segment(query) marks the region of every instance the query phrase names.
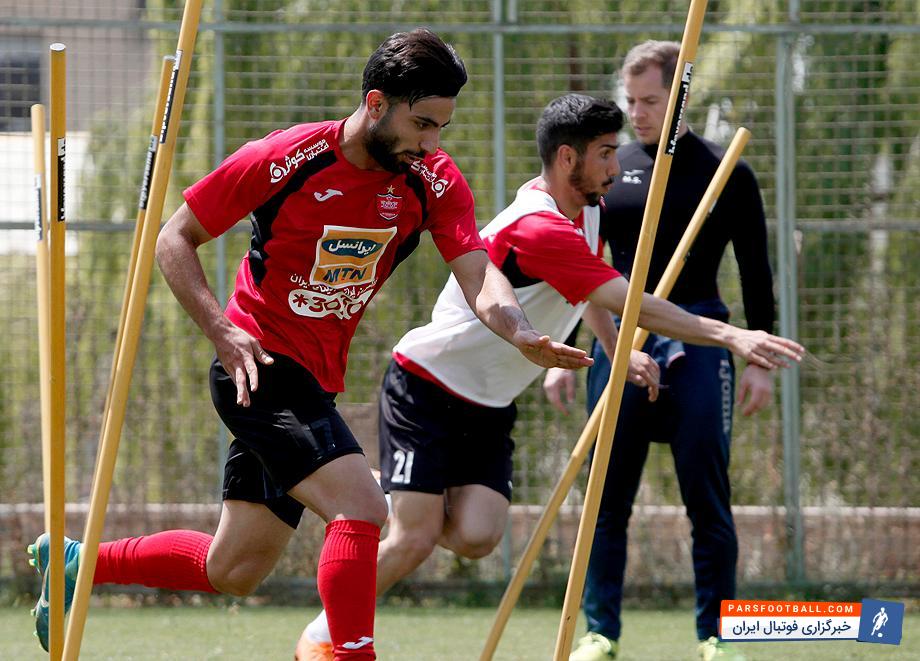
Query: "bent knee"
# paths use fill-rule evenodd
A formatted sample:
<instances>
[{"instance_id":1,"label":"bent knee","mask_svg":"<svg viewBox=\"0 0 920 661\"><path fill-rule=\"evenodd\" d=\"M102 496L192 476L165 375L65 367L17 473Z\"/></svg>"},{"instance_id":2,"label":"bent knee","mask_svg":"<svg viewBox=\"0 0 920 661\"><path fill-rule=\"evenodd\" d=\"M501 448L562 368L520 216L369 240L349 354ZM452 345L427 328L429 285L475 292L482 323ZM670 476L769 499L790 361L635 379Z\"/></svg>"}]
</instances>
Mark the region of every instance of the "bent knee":
<instances>
[{"instance_id":1,"label":"bent knee","mask_svg":"<svg viewBox=\"0 0 920 661\"><path fill-rule=\"evenodd\" d=\"M368 497L357 499L347 507L343 507L341 511L335 516L330 517L330 520L340 517L351 520L357 520L367 522L381 528L385 525L389 514L389 507L382 491L378 493L372 493Z\"/></svg>"},{"instance_id":2,"label":"bent knee","mask_svg":"<svg viewBox=\"0 0 920 661\"><path fill-rule=\"evenodd\" d=\"M497 545L498 541L490 542L470 543L462 543L453 548L454 551L463 557L474 560L483 558L487 556L494 550Z\"/></svg>"},{"instance_id":3,"label":"bent knee","mask_svg":"<svg viewBox=\"0 0 920 661\"><path fill-rule=\"evenodd\" d=\"M389 507L383 493L381 492L380 497L374 499L369 511L367 521L381 528L385 525L389 514Z\"/></svg>"},{"instance_id":4,"label":"bent knee","mask_svg":"<svg viewBox=\"0 0 920 661\"><path fill-rule=\"evenodd\" d=\"M237 576L232 573L228 575L212 576L209 573L209 580L213 588L220 593L238 597L243 597L248 596L254 593L261 583L261 577L243 576Z\"/></svg>"},{"instance_id":5,"label":"bent knee","mask_svg":"<svg viewBox=\"0 0 920 661\"><path fill-rule=\"evenodd\" d=\"M267 573L256 567L248 567L244 564L231 565L216 563L209 559L207 567L207 574L208 580L213 588L220 593L238 597L248 596L254 593Z\"/></svg>"},{"instance_id":6,"label":"bent knee","mask_svg":"<svg viewBox=\"0 0 920 661\"><path fill-rule=\"evenodd\" d=\"M475 531L457 531L450 540L450 549L462 556L471 559L479 559L487 556L495 549L502 537L502 531L492 531L479 530Z\"/></svg>"}]
</instances>

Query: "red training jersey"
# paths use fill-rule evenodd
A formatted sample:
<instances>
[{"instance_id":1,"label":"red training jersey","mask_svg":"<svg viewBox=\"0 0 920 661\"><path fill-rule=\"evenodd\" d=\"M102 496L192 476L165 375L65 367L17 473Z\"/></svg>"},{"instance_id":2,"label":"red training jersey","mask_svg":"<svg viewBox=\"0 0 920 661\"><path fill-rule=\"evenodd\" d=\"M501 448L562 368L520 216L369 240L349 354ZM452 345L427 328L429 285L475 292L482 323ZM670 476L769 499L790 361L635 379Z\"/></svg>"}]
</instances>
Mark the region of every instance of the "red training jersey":
<instances>
[{"instance_id":1,"label":"red training jersey","mask_svg":"<svg viewBox=\"0 0 920 661\"><path fill-rule=\"evenodd\" d=\"M586 209L593 215L598 207L584 207L577 217L571 221L559 212L553 201L553 208L533 210L497 227L493 232L483 230L482 235L492 262L499 267L515 288L524 287L544 281L560 294L573 306L586 300L589 294L602 284L620 275L603 260L604 243L602 239L595 240L586 235L585 221ZM522 186L518 192L539 191L551 198L535 179Z\"/></svg>"},{"instance_id":2,"label":"red training jersey","mask_svg":"<svg viewBox=\"0 0 920 661\"><path fill-rule=\"evenodd\" d=\"M475 224L473 195L463 176L448 154L440 150L413 164L409 172L402 174L357 168L345 159L339 147L345 120L298 125L244 145L207 176L184 191L185 200L200 223L215 238L249 213L253 227L251 246L240 265L233 294L225 307L229 320L258 339L267 350L290 356L310 371L327 392L343 391L348 348L364 309L396 266L418 245L420 232L428 229L445 262L471 251L484 248Z\"/></svg>"}]
</instances>

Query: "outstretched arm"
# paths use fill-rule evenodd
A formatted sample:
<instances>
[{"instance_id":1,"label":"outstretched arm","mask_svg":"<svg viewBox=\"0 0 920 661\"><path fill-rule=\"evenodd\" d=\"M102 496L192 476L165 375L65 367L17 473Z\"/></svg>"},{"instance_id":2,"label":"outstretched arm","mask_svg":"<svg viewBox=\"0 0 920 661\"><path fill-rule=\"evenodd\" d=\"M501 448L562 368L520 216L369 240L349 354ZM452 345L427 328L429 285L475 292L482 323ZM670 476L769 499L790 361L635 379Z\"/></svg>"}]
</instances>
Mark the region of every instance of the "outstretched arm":
<instances>
[{"instance_id":1,"label":"outstretched arm","mask_svg":"<svg viewBox=\"0 0 920 661\"><path fill-rule=\"evenodd\" d=\"M513 345L529 360L543 367L563 367L571 369L589 366L593 362L584 351L554 341L533 329L520 306L507 279L490 261L485 251L475 250L454 259L448 264L457 280L467 302L478 318L492 331Z\"/></svg>"},{"instance_id":2,"label":"outstretched arm","mask_svg":"<svg viewBox=\"0 0 920 661\"><path fill-rule=\"evenodd\" d=\"M237 389L237 403L243 406L249 406L249 389L255 391L258 387L258 374L256 360L264 364L270 364L274 361L255 338L233 324L225 315L220 305L209 288L197 251L198 247L212 238L197 219L187 204L183 204L170 219L159 234L156 247L157 262L175 296L190 316L214 345L219 359L227 372L234 379Z\"/></svg>"},{"instance_id":3,"label":"outstretched arm","mask_svg":"<svg viewBox=\"0 0 920 661\"><path fill-rule=\"evenodd\" d=\"M788 366L788 360L800 361L805 348L791 340L760 331L745 330L719 321L691 314L668 301L644 293L639 316L639 325L643 328L694 344L724 346L750 363L769 369ZM624 309L628 285L624 278L617 278L604 283L593 291L588 298L591 302L620 314Z\"/></svg>"}]
</instances>

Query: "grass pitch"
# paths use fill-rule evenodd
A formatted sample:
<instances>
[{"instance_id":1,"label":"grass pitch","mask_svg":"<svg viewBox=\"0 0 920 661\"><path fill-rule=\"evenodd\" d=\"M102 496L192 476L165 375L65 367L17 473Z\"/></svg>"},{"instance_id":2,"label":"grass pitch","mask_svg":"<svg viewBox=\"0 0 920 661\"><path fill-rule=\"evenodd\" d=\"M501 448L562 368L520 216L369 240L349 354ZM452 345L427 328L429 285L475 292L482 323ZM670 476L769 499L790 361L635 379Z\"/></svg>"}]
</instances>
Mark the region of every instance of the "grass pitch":
<instances>
[{"instance_id":1,"label":"grass pitch","mask_svg":"<svg viewBox=\"0 0 920 661\"><path fill-rule=\"evenodd\" d=\"M80 657L87 660L235 660L292 659L293 644L313 611L293 608L235 607L118 608L100 607L91 609ZM382 661L476 661L492 621L494 609L384 607L378 609L375 648ZM688 661L694 659L695 637L692 611L627 611L624 616L624 633L621 643L621 661ZM751 643L739 645L751 661L759 661L920 660L920 617L907 613L901 646L874 645L851 642ZM520 609L513 614L496 655L496 661L540 661L552 658L560 611L548 609ZM48 659L32 634L32 620L26 607L0 609L0 658L21 661ZM579 622L577 636L584 631L583 622Z\"/></svg>"}]
</instances>

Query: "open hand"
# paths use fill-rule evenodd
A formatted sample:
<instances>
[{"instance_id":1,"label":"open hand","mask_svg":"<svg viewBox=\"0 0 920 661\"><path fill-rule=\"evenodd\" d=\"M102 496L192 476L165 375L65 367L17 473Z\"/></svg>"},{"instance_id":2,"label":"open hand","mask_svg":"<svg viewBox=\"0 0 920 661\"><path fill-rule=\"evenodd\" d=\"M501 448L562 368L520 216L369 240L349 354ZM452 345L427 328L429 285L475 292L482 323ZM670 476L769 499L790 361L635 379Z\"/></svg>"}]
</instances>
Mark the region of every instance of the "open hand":
<instances>
[{"instance_id":1,"label":"open hand","mask_svg":"<svg viewBox=\"0 0 920 661\"><path fill-rule=\"evenodd\" d=\"M593 359L587 356L585 351L557 342L552 341L549 336L541 335L534 330L519 330L513 335L512 342L525 358L542 367L561 367L569 369L579 369L593 364Z\"/></svg>"},{"instance_id":2,"label":"open hand","mask_svg":"<svg viewBox=\"0 0 920 661\"><path fill-rule=\"evenodd\" d=\"M568 405L575 401L576 381L574 371L561 368L552 368L547 371L543 384L543 389L550 404L558 411L564 415L569 415Z\"/></svg>"},{"instance_id":3,"label":"open hand","mask_svg":"<svg viewBox=\"0 0 920 661\"><path fill-rule=\"evenodd\" d=\"M659 393L660 372L660 368L657 362L649 355L643 352L636 350L632 350L630 357L627 374L627 380L635 385L648 388L648 397L649 401L656 401Z\"/></svg>"},{"instance_id":4,"label":"open hand","mask_svg":"<svg viewBox=\"0 0 920 661\"><path fill-rule=\"evenodd\" d=\"M736 402L736 406L742 407L741 413L745 416L749 416L764 408L772 401L774 373L754 364L749 364L744 370L740 379Z\"/></svg>"},{"instance_id":5,"label":"open hand","mask_svg":"<svg viewBox=\"0 0 920 661\"><path fill-rule=\"evenodd\" d=\"M237 404L247 408L250 404L249 391L255 392L258 388L258 369L256 361L269 366L274 362L273 358L263 349L258 341L246 332L233 324L228 324L227 328L223 331L220 337L214 342L218 358L225 370L235 383L237 391Z\"/></svg>"},{"instance_id":6,"label":"open hand","mask_svg":"<svg viewBox=\"0 0 920 661\"><path fill-rule=\"evenodd\" d=\"M730 343L731 351L749 362L767 369L783 368L791 365L790 361L800 362L805 350L803 346L789 339L769 334L761 330L756 331L737 329L737 333Z\"/></svg>"}]
</instances>

